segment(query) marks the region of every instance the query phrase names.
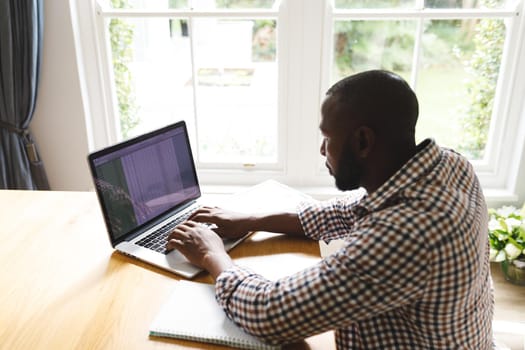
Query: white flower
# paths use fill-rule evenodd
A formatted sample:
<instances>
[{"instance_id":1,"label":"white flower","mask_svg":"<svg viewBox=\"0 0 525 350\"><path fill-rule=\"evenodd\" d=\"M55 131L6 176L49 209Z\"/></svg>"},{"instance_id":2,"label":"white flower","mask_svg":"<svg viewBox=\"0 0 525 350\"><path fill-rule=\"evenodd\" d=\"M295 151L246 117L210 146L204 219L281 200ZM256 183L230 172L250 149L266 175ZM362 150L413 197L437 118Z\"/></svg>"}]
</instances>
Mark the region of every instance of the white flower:
<instances>
[{"instance_id":1,"label":"white flower","mask_svg":"<svg viewBox=\"0 0 525 350\"><path fill-rule=\"evenodd\" d=\"M505 220L505 224L507 225L508 231L509 232L510 232L515 228L519 228L522 224L521 220L520 220L513 218L508 218L506 219Z\"/></svg>"},{"instance_id":2,"label":"white flower","mask_svg":"<svg viewBox=\"0 0 525 350\"><path fill-rule=\"evenodd\" d=\"M505 260L506 260L506 255L504 250L500 250L492 261L497 262L501 262Z\"/></svg>"},{"instance_id":3,"label":"white flower","mask_svg":"<svg viewBox=\"0 0 525 350\"><path fill-rule=\"evenodd\" d=\"M515 207L513 206L504 206L500 208L497 211L498 214L503 217L507 217L511 214L515 213L519 213Z\"/></svg>"},{"instance_id":4,"label":"white flower","mask_svg":"<svg viewBox=\"0 0 525 350\"><path fill-rule=\"evenodd\" d=\"M495 259L499 251L491 247L490 246L489 253L489 260L491 261L495 261Z\"/></svg>"},{"instance_id":5,"label":"white flower","mask_svg":"<svg viewBox=\"0 0 525 350\"><path fill-rule=\"evenodd\" d=\"M488 227L490 231L501 230L503 229L500 224L499 220L495 219L496 218L491 218L488 224Z\"/></svg>"},{"instance_id":6,"label":"white flower","mask_svg":"<svg viewBox=\"0 0 525 350\"><path fill-rule=\"evenodd\" d=\"M512 260L518 257L521 253L521 249L517 247L513 244L511 243L507 243L504 249L505 252L507 256L510 260Z\"/></svg>"}]
</instances>

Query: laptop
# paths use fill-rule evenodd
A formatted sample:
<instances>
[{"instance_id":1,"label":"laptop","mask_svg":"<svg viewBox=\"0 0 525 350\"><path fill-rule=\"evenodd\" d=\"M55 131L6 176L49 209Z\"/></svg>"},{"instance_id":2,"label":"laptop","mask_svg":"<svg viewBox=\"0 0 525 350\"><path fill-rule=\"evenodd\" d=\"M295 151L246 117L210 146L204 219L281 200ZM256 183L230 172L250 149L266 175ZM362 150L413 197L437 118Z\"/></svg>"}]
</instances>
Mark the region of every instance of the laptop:
<instances>
[{"instance_id":1,"label":"laptop","mask_svg":"<svg viewBox=\"0 0 525 350\"><path fill-rule=\"evenodd\" d=\"M188 278L193 277L202 270L191 264L182 254L175 250L169 252L165 251L166 237L174 227L185 220L200 207L199 201L201 194L185 122L181 121L176 123L95 152L88 155L89 165L111 244L114 249L124 254ZM230 250L246 237L236 239L224 239L225 249Z\"/></svg>"}]
</instances>

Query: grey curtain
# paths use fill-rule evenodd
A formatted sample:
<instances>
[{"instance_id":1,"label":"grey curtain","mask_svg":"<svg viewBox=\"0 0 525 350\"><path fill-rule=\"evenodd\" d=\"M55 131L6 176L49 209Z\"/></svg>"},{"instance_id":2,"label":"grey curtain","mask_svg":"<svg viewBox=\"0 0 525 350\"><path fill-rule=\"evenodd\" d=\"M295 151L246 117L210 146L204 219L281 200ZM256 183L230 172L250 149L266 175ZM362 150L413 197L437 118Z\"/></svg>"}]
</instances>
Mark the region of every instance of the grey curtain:
<instances>
[{"instance_id":1,"label":"grey curtain","mask_svg":"<svg viewBox=\"0 0 525 350\"><path fill-rule=\"evenodd\" d=\"M49 189L47 177L34 142L28 128L33 115L36 100L40 66L43 28L43 0L0 0L0 189Z\"/></svg>"}]
</instances>

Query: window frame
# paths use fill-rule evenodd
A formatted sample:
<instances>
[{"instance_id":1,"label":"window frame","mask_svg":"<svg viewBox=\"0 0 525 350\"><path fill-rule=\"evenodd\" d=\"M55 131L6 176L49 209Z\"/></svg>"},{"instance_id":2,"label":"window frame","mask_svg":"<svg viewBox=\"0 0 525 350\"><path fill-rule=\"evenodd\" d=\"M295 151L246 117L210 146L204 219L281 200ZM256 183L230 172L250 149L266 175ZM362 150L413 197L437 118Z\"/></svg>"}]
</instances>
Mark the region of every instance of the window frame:
<instances>
[{"instance_id":1,"label":"window frame","mask_svg":"<svg viewBox=\"0 0 525 350\"><path fill-rule=\"evenodd\" d=\"M523 18L525 1L517 0L513 9L482 10L478 9L360 10L346 10L334 9L332 0L325 0L304 2L300 0L282 0L278 7L271 10L242 10L190 11L186 10L144 11L105 9L99 6L96 0L71 2L73 23L85 110L89 118L86 122L90 150L102 148L118 141L116 120L115 97L110 84L112 78L103 22L106 17L113 15L163 17L206 17L269 18L276 19L278 24L277 50L278 54L278 140L279 160L277 166L241 166L198 164L200 181L206 185L248 185L270 178L305 189L311 193L333 195L333 180L323 168L323 161L319 155L319 139L318 126L320 115L319 108L329 83L332 45L332 24L334 19L350 18L369 19L441 19L507 16L507 28L502 65L496 90L497 96L502 96L494 106L486 157L481 161L472 161L486 194L500 200L517 200L518 175L525 142L524 106L520 100L525 90L525 68L520 67L519 62L525 58L525 22Z\"/></svg>"},{"instance_id":2,"label":"window frame","mask_svg":"<svg viewBox=\"0 0 525 350\"><path fill-rule=\"evenodd\" d=\"M508 171L512 157L513 150L520 144L503 143L504 138L508 139L506 135L513 134L508 124L513 124L514 117L509 117L509 113L512 85L512 72L516 71L519 62L518 55L519 47L512 47L512 43L519 42L523 46L524 34L519 29L523 21L519 8L525 5L518 0L506 8L488 9L434 9L424 8L424 0L417 0L419 7L412 9L391 10L387 9L335 9L331 0L326 17L327 25L325 27L329 38L333 38L333 28L332 23L336 20L405 20L410 19L418 21L415 40L410 85L417 92L417 79L421 54L422 24L424 20L444 20L478 18L489 18L504 19L507 30L496 91L495 104L493 108L486 149L486 153L483 159L471 161L484 188L497 189L506 188ZM330 68L333 61L332 52L332 41L326 40L323 50L326 64L323 65L323 91L329 87ZM496 128L496 123L504 124L504 128ZM496 117L502 115L507 117Z\"/></svg>"},{"instance_id":3,"label":"window frame","mask_svg":"<svg viewBox=\"0 0 525 350\"><path fill-rule=\"evenodd\" d=\"M245 10L231 9L200 10L192 9L139 10L135 9L115 9L108 7L104 7L100 0L96 2L97 8L97 31L101 54L107 63L111 60L111 50L109 37L106 32L109 20L114 18L127 19L155 19L159 18L172 19L184 19L188 21L190 49L190 59L192 63L193 76L197 76L194 52L194 38L192 31L195 19L269 19L279 22L279 9L249 9ZM284 162L282 155L283 136L281 131L284 127L282 119L278 117L277 133L278 153L276 162L256 164L250 163L222 163L218 162L208 163L200 161L198 142L198 129L190 127L189 129L192 148L197 166L201 169L216 169L220 170L229 169L251 169L255 167L262 170L283 170ZM120 142L119 121L115 96L113 91L110 91L111 96L106 96L106 100L111 106L110 110L114 116L109 118L109 128L107 132L111 138L111 142ZM199 88L196 79L192 79L194 113L192 124L198 124L198 104ZM109 87L113 86L113 71L106 62L103 73L104 83ZM278 108L277 115L282 115L279 110L284 101L279 97L277 103ZM282 83L282 79L278 79L278 91ZM281 76L278 65L278 77Z\"/></svg>"}]
</instances>

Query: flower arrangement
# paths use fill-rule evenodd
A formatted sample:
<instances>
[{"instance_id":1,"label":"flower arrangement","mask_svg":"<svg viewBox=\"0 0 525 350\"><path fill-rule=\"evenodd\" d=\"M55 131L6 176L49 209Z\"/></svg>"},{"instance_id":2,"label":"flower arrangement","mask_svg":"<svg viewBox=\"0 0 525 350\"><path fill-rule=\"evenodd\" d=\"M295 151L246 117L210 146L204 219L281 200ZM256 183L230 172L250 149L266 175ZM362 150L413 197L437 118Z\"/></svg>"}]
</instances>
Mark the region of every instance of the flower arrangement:
<instances>
[{"instance_id":1,"label":"flower arrangement","mask_svg":"<svg viewBox=\"0 0 525 350\"><path fill-rule=\"evenodd\" d=\"M521 210L511 206L505 206L499 209L489 209L489 225L488 230L490 246L490 261L502 263L502 269L506 279L514 283L525 285L525 204Z\"/></svg>"},{"instance_id":2,"label":"flower arrangement","mask_svg":"<svg viewBox=\"0 0 525 350\"><path fill-rule=\"evenodd\" d=\"M506 260L511 261L520 258L525 258L525 206L520 210L510 206L505 206L499 209L489 209L489 230L490 252L490 261L500 262Z\"/></svg>"}]
</instances>

